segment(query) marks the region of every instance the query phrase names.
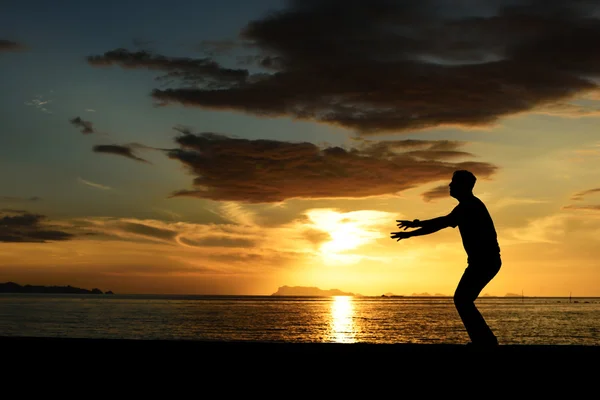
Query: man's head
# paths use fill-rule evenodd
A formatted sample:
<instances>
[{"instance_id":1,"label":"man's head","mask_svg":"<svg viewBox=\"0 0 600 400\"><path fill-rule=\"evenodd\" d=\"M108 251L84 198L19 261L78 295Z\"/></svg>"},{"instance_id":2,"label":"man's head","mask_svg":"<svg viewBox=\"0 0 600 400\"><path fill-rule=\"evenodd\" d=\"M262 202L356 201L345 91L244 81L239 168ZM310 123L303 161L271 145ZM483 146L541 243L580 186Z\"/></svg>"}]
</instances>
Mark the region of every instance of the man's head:
<instances>
[{"instance_id":1,"label":"man's head","mask_svg":"<svg viewBox=\"0 0 600 400\"><path fill-rule=\"evenodd\" d=\"M472 172L465 170L458 170L453 173L452 180L449 185L450 191L451 196L457 199L466 195L472 194L473 188L476 182L476 178Z\"/></svg>"}]
</instances>

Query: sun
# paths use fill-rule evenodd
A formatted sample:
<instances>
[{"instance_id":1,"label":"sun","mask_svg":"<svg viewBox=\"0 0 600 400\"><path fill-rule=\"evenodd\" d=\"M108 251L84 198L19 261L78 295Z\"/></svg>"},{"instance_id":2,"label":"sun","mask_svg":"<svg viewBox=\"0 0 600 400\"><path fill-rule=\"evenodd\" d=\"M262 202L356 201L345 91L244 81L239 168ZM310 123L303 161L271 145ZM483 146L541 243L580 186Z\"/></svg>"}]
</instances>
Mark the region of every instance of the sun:
<instances>
[{"instance_id":1,"label":"sun","mask_svg":"<svg viewBox=\"0 0 600 400\"><path fill-rule=\"evenodd\" d=\"M330 239L320 245L319 252L325 261L338 263L343 262L348 263L357 262L363 256L360 254L352 253L352 251L371 242L384 236L379 228L381 224L389 222L389 218L388 213L377 211L365 210L343 213L330 209L314 209L306 213L314 228L325 232L329 234Z\"/></svg>"}]
</instances>

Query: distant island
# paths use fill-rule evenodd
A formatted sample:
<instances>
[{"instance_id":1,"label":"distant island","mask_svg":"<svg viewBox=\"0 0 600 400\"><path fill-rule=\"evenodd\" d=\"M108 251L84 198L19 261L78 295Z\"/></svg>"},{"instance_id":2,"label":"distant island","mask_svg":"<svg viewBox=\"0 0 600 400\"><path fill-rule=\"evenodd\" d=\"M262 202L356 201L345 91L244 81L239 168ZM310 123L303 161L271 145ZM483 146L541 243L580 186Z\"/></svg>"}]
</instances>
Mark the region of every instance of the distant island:
<instances>
[{"instance_id":1,"label":"distant island","mask_svg":"<svg viewBox=\"0 0 600 400\"><path fill-rule=\"evenodd\" d=\"M288 286L283 286L278 288L277 292L273 293L271 296L361 296L360 294L356 294L348 292L344 292L337 289L332 289L326 290L320 289L316 287Z\"/></svg>"},{"instance_id":2,"label":"distant island","mask_svg":"<svg viewBox=\"0 0 600 400\"><path fill-rule=\"evenodd\" d=\"M64 294L115 294L111 291L103 292L96 288L90 290L69 286L48 286L26 285L23 286L13 282L7 282L5 283L0 283L0 293L41 293Z\"/></svg>"}]
</instances>

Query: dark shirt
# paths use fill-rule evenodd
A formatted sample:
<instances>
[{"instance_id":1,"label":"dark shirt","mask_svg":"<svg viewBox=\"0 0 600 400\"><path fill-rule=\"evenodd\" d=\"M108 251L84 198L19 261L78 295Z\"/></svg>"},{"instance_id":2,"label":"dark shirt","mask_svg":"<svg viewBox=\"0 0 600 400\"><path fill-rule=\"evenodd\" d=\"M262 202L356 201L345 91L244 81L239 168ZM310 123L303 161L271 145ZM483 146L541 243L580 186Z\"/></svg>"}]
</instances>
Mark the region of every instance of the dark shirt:
<instances>
[{"instance_id":1,"label":"dark shirt","mask_svg":"<svg viewBox=\"0 0 600 400\"><path fill-rule=\"evenodd\" d=\"M448 216L450 225L454 228L458 225L464 248L467 254L469 263L490 262L488 261L497 260L500 256L500 250L493 221L485 205L479 198L472 196L459 202L459 203Z\"/></svg>"}]
</instances>

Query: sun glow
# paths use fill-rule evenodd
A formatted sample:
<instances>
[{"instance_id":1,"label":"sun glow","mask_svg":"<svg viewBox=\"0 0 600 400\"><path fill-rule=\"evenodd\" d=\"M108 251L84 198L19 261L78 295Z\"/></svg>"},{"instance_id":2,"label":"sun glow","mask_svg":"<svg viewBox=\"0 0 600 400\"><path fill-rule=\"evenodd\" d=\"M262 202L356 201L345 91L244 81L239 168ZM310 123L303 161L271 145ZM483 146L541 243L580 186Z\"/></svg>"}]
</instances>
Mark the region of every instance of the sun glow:
<instances>
[{"instance_id":1,"label":"sun glow","mask_svg":"<svg viewBox=\"0 0 600 400\"><path fill-rule=\"evenodd\" d=\"M319 251L325 261L341 262L354 262L361 258L360 255L350 254L340 254L357 248L382 237L382 232L378 227L385 223L389 223L390 218L389 213L377 211L365 210L343 213L328 209L317 209L308 211L307 216L316 229L323 231L329 234L330 240L329 240L320 245Z\"/></svg>"}]
</instances>

